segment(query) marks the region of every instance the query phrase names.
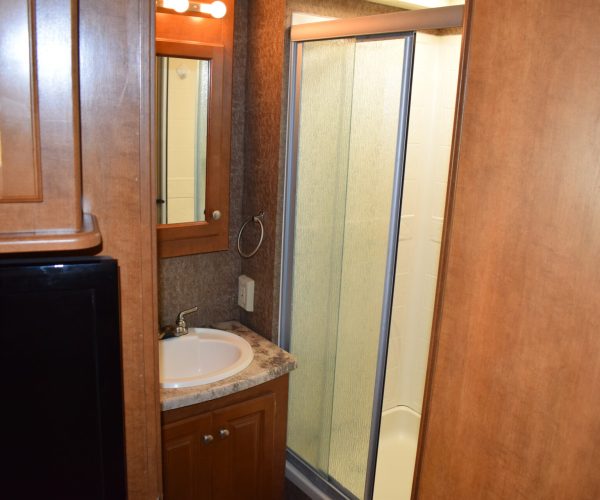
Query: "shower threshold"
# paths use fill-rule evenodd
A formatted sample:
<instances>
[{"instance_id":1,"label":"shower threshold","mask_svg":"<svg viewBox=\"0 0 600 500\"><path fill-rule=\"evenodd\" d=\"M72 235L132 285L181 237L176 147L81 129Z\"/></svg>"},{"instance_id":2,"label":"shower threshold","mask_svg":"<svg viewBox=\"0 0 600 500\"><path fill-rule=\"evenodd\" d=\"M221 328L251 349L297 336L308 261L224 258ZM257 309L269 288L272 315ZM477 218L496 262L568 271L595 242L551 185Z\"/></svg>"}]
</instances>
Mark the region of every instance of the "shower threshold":
<instances>
[{"instance_id":1,"label":"shower threshold","mask_svg":"<svg viewBox=\"0 0 600 500\"><path fill-rule=\"evenodd\" d=\"M293 451L289 447L286 451L286 458L285 477L312 499L315 500L358 500L358 498L348 491L333 479L325 477L308 464Z\"/></svg>"}]
</instances>

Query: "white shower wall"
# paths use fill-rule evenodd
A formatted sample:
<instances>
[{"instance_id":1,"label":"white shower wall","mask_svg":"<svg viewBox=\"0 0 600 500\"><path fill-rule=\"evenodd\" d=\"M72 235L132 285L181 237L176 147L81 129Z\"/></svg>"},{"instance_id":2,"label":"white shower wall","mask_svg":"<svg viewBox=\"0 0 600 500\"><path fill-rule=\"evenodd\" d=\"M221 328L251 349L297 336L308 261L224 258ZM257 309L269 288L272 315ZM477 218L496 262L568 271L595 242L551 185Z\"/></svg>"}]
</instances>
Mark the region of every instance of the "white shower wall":
<instances>
[{"instance_id":1,"label":"white shower wall","mask_svg":"<svg viewBox=\"0 0 600 500\"><path fill-rule=\"evenodd\" d=\"M400 234L384 398L384 410L403 405L421 413L434 304L445 203L460 53L461 35L439 36L417 33L407 152Z\"/></svg>"},{"instance_id":2,"label":"white shower wall","mask_svg":"<svg viewBox=\"0 0 600 500\"><path fill-rule=\"evenodd\" d=\"M196 114L198 95L198 61L192 59L176 58L170 58L168 68L168 103L167 124L168 132L167 149L168 223L188 222L194 220L195 180L195 164Z\"/></svg>"}]
</instances>

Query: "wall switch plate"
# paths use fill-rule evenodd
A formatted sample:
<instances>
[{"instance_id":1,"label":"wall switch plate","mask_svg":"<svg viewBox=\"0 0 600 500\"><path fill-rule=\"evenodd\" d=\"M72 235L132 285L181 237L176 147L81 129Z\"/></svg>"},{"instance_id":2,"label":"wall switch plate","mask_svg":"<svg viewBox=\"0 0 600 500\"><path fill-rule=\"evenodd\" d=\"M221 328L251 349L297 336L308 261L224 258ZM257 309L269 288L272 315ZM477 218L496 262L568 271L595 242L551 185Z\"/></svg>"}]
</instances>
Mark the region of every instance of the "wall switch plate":
<instances>
[{"instance_id":1,"label":"wall switch plate","mask_svg":"<svg viewBox=\"0 0 600 500\"><path fill-rule=\"evenodd\" d=\"M254 287L255 283L254 280L245 275L240 275L238 279L238 305L248 312L253 312L254 298Z\"/></svg>"}]
</instances>

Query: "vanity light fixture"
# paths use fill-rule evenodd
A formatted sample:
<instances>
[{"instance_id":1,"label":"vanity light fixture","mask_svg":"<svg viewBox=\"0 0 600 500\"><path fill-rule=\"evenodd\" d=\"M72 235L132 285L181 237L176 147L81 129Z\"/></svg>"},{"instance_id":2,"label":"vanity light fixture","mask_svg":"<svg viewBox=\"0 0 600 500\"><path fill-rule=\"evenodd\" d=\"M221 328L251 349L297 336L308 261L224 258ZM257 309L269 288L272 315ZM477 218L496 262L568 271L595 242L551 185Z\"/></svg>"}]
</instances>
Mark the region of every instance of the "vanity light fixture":
<instances>
[{"instance_id":1,"label":"vanity light fixture","mask_svg":"<svg viewBox=\"0 0 600 500\"><path fill-rule=\"evenodd\" d=\"M198 2L186 0L157 0L157 6L167 9L171 9L179 13L183 13L190 12L212 17L218 19L223 18L227 12L227 6L221 1L215 1L211 3Z\"/></svg>"}]
</instances>

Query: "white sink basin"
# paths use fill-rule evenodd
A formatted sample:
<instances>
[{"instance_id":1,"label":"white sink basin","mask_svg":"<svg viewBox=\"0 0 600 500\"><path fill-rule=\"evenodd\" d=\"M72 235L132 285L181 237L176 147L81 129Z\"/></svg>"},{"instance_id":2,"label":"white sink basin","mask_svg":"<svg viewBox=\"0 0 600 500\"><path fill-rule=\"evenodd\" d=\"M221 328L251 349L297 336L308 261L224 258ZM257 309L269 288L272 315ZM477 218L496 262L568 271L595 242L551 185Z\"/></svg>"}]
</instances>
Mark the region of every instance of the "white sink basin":
<instances>
[{"instance_id":1,"label":"white sink basin","mask_svg":"<svg viewBox=\"0 0 600 500\"><path fill-rule=\"evenodd\" d=\"M189 333L182 336L159 341L159 353L160 385L164 388L178 388L195 386L215 382L240 372L250 364L253 358L253 350L247 341L232 333L214 329L202 328L189 328Z\"/></svg>"}]
</instances>

